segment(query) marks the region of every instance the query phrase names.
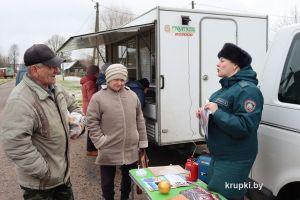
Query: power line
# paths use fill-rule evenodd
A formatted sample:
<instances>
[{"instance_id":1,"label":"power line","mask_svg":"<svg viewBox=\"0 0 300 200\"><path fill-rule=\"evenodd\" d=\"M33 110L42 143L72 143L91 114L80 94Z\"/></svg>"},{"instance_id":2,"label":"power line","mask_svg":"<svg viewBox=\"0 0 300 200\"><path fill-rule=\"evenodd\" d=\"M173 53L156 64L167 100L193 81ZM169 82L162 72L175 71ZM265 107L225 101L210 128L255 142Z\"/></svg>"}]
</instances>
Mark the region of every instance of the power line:
<instances>
[{"instance_id":1,"label":"power line","mask_svg":"<svg viewBox=\"0 0 300 200\"><path fill-rule=\"evenodd\" d=\"M95 12L94 9L93 9L88 16L84 21L82 24L75 33L76 34L78 34L87 23L88 25L88 23L93 15L94 15ZM119 11L120 10L113 9L103 5L99 4L99 6L103 7L105 9L109 10L113 12L120 13L133 16L137 16L136 15L131 13ZM91 0L94 3L97 1Z\"/></svg>"},{"instance_id":2,"label":"power line","mask_svg":"<svg viewBox=\"0 0 300 200\"><path fill-rule=\"evenodd\" d=\"M76 32L77 35L81 29L82 31L82 27L86 25L94 13L94 10L92 10L90 14L88 16L84 21L83 23L80 27Z\"/></svg>"}]
</instances>

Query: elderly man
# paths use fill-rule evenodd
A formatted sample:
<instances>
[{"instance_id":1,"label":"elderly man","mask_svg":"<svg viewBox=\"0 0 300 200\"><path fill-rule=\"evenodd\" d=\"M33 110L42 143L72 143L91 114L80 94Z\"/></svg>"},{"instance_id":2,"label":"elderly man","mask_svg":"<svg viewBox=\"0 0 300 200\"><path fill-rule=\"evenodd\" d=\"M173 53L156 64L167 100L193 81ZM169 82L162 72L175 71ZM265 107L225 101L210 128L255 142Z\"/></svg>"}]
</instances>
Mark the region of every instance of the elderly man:
<instances>
[{"instance_id":1,"label":"elderly man","mask_svg":"<svg viewBox=\"0 0 300 200\"><path fill-rule=\"evenodd\" d=\"M122 179L121 182L121 199L123 200L128 199L131 188L131 180L129 176L129 170L137 167L138 153L139 149L148 147L148 143L144 119L140 103L136 94L127 87L125 87L125 82L127 79L127 70L122 64L111 64L106 70L105 74L107 85L93 96L88 107L87 116L87 126L90 132L90 137L95 146L98 150L98 155L95 163L100 165L101 173L101 185L103 196L106 200L114 200L114 179L116 171L116 166L121 166Z\"/></svg>"},{"instance_id":2,"label":"elderly man","mask_svg":"<svg viewBox=\"0 0 300 200\"><path fill-rule=\"evenodd\" d=\"M7 156L16 164L16 168L19 184L24 191L23 195L24 199L44 199L55 200L59 199L70 200L74 200L70 180L69 135L68 112L81 112L75 101L62 87L55 84L55 77L59 72L59 68L63 60L55 55L55 54L50 48L43 44L36 44L26 50L24 57L25 66L28 66L27 74L23 79L23 81L14 88L9 97L3 112L3 117L0 131L3 147Z\"/></svg>"}]
</instances>

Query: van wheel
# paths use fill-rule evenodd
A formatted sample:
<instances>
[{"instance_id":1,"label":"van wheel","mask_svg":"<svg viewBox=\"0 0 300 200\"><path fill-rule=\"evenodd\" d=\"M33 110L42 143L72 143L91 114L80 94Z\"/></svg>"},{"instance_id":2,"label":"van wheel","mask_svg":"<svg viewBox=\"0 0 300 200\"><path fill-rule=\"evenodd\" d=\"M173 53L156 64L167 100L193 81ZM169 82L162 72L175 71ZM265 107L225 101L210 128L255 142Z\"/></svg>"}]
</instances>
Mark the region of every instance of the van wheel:
<instances>
[{"instance_id":1,"label":"van wheel","mask_svg":"<svg viewBox=\"0 0 300 200\"><path fill-rule=\"evenodd\" d=\"M300 200L299 187L300 189L300 182L296 182L294 183L289 183L289 184L284 186L279 192L276 198L276 200Z\"/></svg>"}]
</instances>

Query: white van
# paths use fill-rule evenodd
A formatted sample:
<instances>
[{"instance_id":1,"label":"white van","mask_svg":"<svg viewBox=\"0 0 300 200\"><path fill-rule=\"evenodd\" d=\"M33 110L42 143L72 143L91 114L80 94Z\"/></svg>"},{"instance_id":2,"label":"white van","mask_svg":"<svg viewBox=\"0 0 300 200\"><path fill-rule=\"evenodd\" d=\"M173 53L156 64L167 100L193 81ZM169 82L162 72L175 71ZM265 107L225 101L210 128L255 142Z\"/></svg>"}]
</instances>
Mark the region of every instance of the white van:
<instances>
[{"instance_id":1,"label":"white van","mask_svg":"<svg viewBox=\"0 0 300 200\"><path fill-rule=\"evenodd\" d=\"M258 155L252 169L251 178L257 182L262 183L264 187L262 191L264 197L260 196L256 196L252 199L273 199L273 198L285 200L293 200L300 199L300 110L300 24L284 28L278 32L269 49L260 82L260 88L264 96L265 103L262 117L262 121L258 133Z\"/></svg>"},{"instance_id":2,"label":"white van","mask_svg":"<svg viewBox=\"0 0 300 200\"><path fill-rule=\"evenodd\" d=\"M122 63L129 69L129 79L147 78L151 84L150 90L147 95L144 111L149 139L160 145L182 144L194 141L205 141L200 129L199 122L195 115L195 110L202 105L209 96L220 87L216 71L217 55L225 42L232 42L247 50L253 56L253 69L260 72L267 49L268 21L267 16L254 15L238 13L219 12L204 10L180 9L156 7L137 18L124 27L116 29L82 35L74 36L64 43L58 51L60 52L86 48L105 48L105 55L101 55L105 62Z\"/></svg>"}]
</instances>

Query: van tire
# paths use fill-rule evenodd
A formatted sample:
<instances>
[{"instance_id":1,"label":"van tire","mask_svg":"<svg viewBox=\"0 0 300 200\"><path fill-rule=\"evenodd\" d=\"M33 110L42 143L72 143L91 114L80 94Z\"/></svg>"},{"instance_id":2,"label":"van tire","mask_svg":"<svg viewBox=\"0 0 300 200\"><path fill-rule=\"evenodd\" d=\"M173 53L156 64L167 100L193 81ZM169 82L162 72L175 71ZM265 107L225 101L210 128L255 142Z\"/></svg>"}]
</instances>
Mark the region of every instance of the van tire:
<instances>
[{"instance_id":1,"label":"van tire","mask_svg":"<svg viewBox=\"0 0 300 200\"><path fill-rule=\"evenodd\" d=\"M280 190L276 198L276 200L300 200L300 195L299 190L300 186L300 182L294 182L286 185Z\"/></svg>"}]
</instances>

